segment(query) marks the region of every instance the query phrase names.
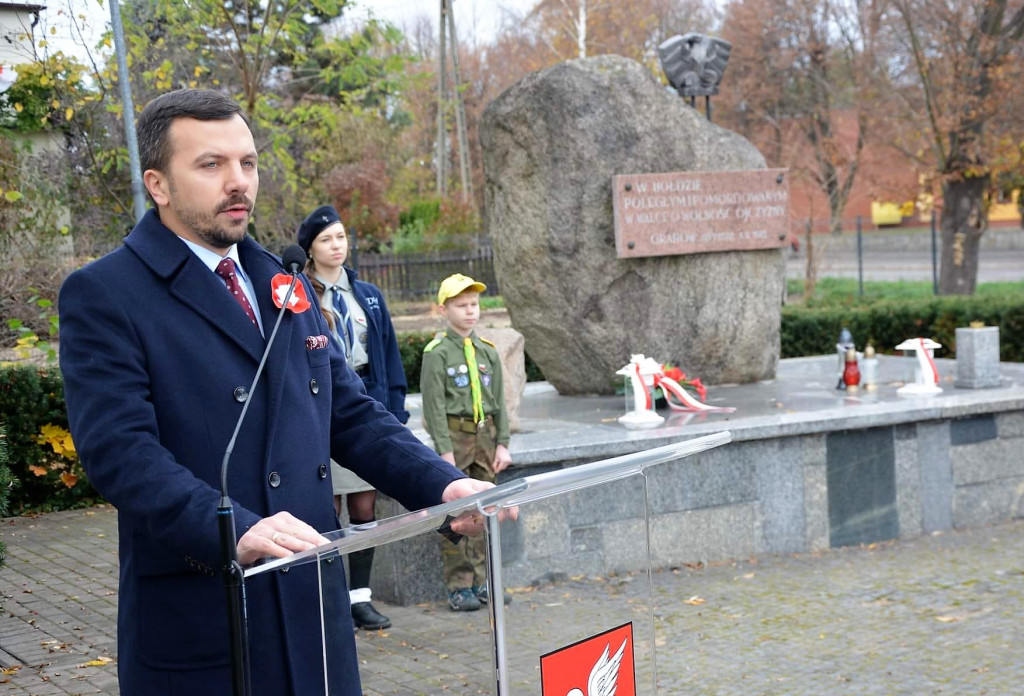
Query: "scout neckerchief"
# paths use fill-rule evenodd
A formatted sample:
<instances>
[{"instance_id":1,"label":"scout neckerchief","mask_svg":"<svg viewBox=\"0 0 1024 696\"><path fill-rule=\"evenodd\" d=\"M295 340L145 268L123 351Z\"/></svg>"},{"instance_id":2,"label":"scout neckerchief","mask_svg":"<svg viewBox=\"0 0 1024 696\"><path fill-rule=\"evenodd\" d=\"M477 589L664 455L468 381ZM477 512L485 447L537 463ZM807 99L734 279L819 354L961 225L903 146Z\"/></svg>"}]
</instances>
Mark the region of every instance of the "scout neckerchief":
<instances>
[{"instance_id":1,"label":"scout neckerchief","mask_svg":"<svg viewBox=\"0 0 1024 696\"><path fill-rule=\"evenodd\" d=\"M476 360L476 355L474 346L470 337L464 337L463 345L469 371L470 380L473 403L473 414L474 422L478 424L482 423L484 419L484 411L482 403L482 392L480 383L479 370Z\"/></svg>"},{"instance_id":2,"label":"scout neckerchief","mask_svg":"<svg viewBox=\"0 0 1024 696\"><path fill-rule=\"evenodd\" d=\"M342 337L345 350L345 354L347 359L351 360L352 352L353 330L350 313L345 300L342 294L342 289L339 284L332 287L334 292L333 303L341 324L339 333Z\"/></svg>"}]
</instances>

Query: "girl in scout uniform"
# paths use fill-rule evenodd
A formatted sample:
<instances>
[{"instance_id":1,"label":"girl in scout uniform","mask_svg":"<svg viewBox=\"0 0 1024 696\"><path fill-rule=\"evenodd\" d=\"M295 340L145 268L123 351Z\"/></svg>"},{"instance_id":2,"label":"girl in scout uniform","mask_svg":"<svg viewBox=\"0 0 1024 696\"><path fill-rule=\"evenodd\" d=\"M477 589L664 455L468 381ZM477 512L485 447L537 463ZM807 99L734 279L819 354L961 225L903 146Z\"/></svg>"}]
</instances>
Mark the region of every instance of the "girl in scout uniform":
<instances>
[{"instance_id":1,"label":"girl in scout uniform","mask_svg":"<svg viewBox=\"0 0 1024 696\"><path fill-rule=\"evenodd\" d=\"M346 232L336 210L330 206L322 206L311 213L298 228L297 242L308 254L306 273L321 299L321 309L331 328L333 336L343 348L349 365L362 380L367 394L381 403L404 425L410 417L404 406L407 384L391 319L380 290L373 284L358 280L355 271L344 266L349 250ZM357 627L373 630L391 627L391 621L372 606L369 582L374 552L373 548L349 554L350 594L353 621ZM331 461L331 469L336 512L340 513L341 497L346 495L350 524L367 524L375 521L374 505L377 492L357 475Z\"/></svg>"}]
</instances>

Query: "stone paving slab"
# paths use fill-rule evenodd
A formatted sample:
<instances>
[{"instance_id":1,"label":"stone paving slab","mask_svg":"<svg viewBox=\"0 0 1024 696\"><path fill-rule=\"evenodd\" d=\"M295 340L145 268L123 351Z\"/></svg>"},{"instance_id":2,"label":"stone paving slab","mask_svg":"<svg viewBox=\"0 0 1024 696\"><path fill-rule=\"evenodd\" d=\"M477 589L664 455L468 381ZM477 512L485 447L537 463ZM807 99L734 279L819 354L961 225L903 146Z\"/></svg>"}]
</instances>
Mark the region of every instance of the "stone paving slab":
<instances>
[{"instance_id":1,"label":"stone paving slab","mask_svg":"<svg viewBox=\"0 0 1024 696\"><path fill-rule=\"evenodd\" d=\"M659 693L712 695L985 694L1005 696L1024 692L1024 660L1019 659L1024 630L1024 520L870 546L675 569L654 574L653 591L643 574L613 578L575 578L537 588L517 588L509 613L512 693L537 695L537 645L559 645L582 638L577 629L581 616L600 616L616 625L626 616L640 623L651 614L647 601L653 592ZM96 509L0 520L0 536L8 547L7 565L0 570L0 685L4 694L47 696L116 694L116 514L109 506ZM379 605L394 621L393 629L356 635L365 692L368 696L454 694L468 696L494 693L488 614L455 614L441 604L398 607ZM637 648L638 671L650 672L649 651Z\"/></svg>"},{"instance_id":2,"label":"stone paving slab","mask_svg":"<svg viewBox=\"0 0 1024 696\"><path fill-rule=\"evenodd\" d=\"M6 565L0 571L0 670L0 683L12 687L12 694L79 694L116 693L117 536L116 513L108 505L89 510L58 513L29 518L11 518L0 521L0 535L7 547Z\"/></svg>"}]
</instances>

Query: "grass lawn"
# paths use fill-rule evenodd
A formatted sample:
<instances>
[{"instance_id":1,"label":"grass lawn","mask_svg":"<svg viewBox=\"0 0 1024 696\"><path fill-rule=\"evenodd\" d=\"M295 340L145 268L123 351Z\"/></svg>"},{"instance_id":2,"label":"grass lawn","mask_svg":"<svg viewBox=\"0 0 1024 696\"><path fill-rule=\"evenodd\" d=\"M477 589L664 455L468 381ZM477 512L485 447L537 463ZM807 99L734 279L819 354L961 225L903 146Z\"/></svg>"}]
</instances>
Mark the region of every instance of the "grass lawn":
<instances>
[{"instance_id":1,"label":"grass lawn","mask_svg":"<svg viewBox=\"0 0 1024 696\"><path fill-rule=\"evenodd\" d=\"M858 297L858 280L854 278L823 277L819 279L813 296L807 299L803 295L803 279L787 279L788 304L803 304L809 307L852 306L870 304L879 300L919 299L933 296L932 281L873 281L864 283L864 297ZM977 286L976 296L1004 295L1015 295L1024 298L1024 281L1018 282L1002 282L982 283Z\"/></svg>"}]
</instances>

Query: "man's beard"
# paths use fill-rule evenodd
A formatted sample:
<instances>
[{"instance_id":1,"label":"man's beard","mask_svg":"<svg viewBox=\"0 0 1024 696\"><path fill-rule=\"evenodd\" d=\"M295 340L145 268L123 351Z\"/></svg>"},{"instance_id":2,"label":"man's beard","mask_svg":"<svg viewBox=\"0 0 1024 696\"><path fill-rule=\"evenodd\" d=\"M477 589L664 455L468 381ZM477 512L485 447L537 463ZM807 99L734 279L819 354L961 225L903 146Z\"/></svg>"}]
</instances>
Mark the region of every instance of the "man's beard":
<instances>
[{"instance_id":1,"label":"man's beard","mask_svg":"<svg viewBox=\"0 0 1024 696\"><path fill-rule=\"evenodd\" d=\"M230 220L221 221L217 217L219 213L234 205L245 205L251 214L253 204L251 200L244 196L240 195L231 197L220 204L211 216L207 216L197 209L174 206L173 197L171 206L179 220L200 239L210 247L218 249L226 249L242 240L247 232L249 217L238 221Z\"/></svg>"}]
</instances>

